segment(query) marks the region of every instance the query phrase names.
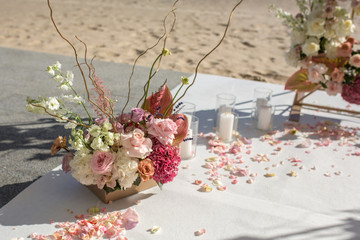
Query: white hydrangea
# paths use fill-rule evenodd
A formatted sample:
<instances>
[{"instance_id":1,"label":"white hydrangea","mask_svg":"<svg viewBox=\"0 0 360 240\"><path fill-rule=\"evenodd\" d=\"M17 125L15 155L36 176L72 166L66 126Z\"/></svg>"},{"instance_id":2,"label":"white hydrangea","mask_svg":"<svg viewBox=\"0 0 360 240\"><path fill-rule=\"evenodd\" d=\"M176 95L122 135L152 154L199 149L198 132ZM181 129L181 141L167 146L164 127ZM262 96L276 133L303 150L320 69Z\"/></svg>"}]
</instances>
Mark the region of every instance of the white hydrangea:
<instances>
[{"instance_id":1,"label":"white hydrangea","mask_svg":"<svg viewBox=\"0 0 360 240\"><path fill-rule=\"evenodd\" d=\"M308 20L307 27L307 34L310 36L314 36L319 38L323 36L325 32L325 20L322 18L315 18L309 21Z\"/></svg>"},{"instance_id":2,"label":"white hydrangea","mask_svg":"<svg viewBox=\"0 0 360 240\"><path fill-rule=\"evenodd\" d=\"M293 30L291 33L291 46L294 46L299 44L303 44L305 42L306 38L306 36L305 31L301 30Z\"/></svg>"},{"instance_id":3,"label":"white hydrangea","mask_svg":"<svg viewBox=\"0 0 360 240\"><path fill-rule=\"evenodd\" d=\"M319 39L313 37L308 39L307 39L303 45L302 46L302 50L308 57L310 56L314 56L318 55L318 51L320 50Z\"/></svg>"},{"instance_id":4,"label":"white hydrangea","mask_svg":"<svg viewBox=\"0 0 360 240\"><path fill-rule=\"evenodd\" d=\"M78 154L78 152L72 161L70 161L70 166L72 170L72 176L76 179L81 183L85 185L89 185L96 184L96 177L92 170L90 162L91 162L92 154Z\"/></svg>"},{"instance_id":5,"label":"white hydrangea","mask_svg":"<svg viewBox=\"0 0 360 240\"><path fill-rule=\"evenodd\" d=\"M138 177L139 176L137 172L138 170L138 166L139 160L136 158L129 157L123 150L119 150L116 157L112 171L114 177L118 182L120 186L126 189L126 188L130 188Z\"/></svg>"},{"instance_id":6,"label":"white hydrangea","mask_svg":"<svg viewBox=\"0 0 360 240\"><path fill-rule=\"evenodd\" d=\"M49 97L48 101L46 103L46 107L51 110L54 111L59 110L60 106L60 104L56 97Z\"/></svg>"}]
</instances>

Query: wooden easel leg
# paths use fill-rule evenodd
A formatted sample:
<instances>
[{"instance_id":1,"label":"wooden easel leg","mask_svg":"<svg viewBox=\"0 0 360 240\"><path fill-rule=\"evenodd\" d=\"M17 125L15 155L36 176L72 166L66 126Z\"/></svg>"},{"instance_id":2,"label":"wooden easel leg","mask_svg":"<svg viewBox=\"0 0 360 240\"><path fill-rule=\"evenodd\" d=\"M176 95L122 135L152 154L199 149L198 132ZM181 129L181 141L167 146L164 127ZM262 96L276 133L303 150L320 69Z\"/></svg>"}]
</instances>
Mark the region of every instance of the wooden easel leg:
<instances>
[{"instance_id":1,"label":"wooden easel leg","mask_svg":"<svg viewBox=\"0 0 360 240\"><path fill-rule=\"evenodd\" d=\"M301 109L302 108L301 101L299 101L304 95L304 93L300 93L296 92L292 107L289 118L290 121L299 122L300 119Z\"/></svg>"}]
</instances>

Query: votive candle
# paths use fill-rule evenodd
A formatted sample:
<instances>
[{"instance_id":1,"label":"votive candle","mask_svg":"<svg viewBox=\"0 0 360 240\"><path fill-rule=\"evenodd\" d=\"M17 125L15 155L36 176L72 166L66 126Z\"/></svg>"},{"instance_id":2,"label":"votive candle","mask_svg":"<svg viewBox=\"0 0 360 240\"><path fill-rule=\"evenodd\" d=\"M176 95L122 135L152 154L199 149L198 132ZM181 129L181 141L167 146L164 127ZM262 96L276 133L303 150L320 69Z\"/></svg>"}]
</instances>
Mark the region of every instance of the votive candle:
<instances>
[{"instance_id":1,"label":"votive candle","mask_svg":"<svg viewBox=\"0 0 360 240\"><path fill-rule=\"evenodd\" d=\"M270 106L260 106L258 110L258 117L257 128L261 130L269 130L271 129L272 121L272 107Z\"/></svg>"}]
</instances>

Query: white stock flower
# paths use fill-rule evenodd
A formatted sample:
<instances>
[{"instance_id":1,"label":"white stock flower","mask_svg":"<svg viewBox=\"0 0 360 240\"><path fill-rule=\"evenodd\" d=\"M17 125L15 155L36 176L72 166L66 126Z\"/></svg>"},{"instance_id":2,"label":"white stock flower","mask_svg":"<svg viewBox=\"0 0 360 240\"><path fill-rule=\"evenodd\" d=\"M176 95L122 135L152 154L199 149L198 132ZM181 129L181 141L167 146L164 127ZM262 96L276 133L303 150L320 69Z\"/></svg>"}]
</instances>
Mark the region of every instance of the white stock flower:
<instances>
[{"instance_id":1,"label":"white stock flower","mask_svg":"<svg viewBox=\"0 0 360 240\"><path fill-rule=\"evenodd\" d=\"M307 27L307 33L310 37L311 36L319 37L319 38L323 36L325 32L325 20L321 18L316 18L309 21L308 20Z\"/></svg>"},{"instance_id":2,"label":"white stock flower","mask_svg":"<svg viewBox=\"0 0 360 240\"><path fill-rule=\"evenodd\" d=\"M49 98L46 105L47 105L47 108L54 111L58 110L60 108L60 104L58 100L54 97L49 97Z\"/></svg>"},{"instance_id":3,"label":"white stock flower","mask_svg":"<svg viewBox=\"0 0 360 240\"><path fill-rule=\"evenodd\" d=\"M70 90L71 89L65 82L63 85L62 83L59 87L61 90L66 91Z\"/></svg>"},{"instance_id":4,"label":"white stock flower","mask_svg":"<svg viewBox=\"0 0 360 240\"><path fill-rule=\"evenodd\" d=\"M318 51L320 50L319 40L316 38L310 38L305 41L305 42L302 46L302 50L308 57L310 56L314 56L318 55Z\"/></svg>"},{"instance_id":5,"label":"white stock flower","mask_svg":"<svg viewBox=\"0 0 360 240\"><path fill-rule=\"evenodd\" d=\"M112 128L112 124L108 122L104 122L102 127L103 129L103 131L108 131Z\"/></svg>"},{"instance_id":6,"label":"white stock flower","mask_svg":"<svg viewBox=\"0 0 360 240\"><path fill-rule=\"evenodd\" d=\"M291 33L291 46L294 46L299 44L303 44L305 42L306 38L305 32L303 31L298 30L294 29Z\"/></svg>"},{"instance_id":7,"label":"white stock flower","mask_svg":"<svg viewBox=\"0 0 360 240\"><path fill-rule=\"evenodd\" d=\"M335 17L340 18L350 18L350 14L349 13L345 8L342 8L338 6L335 8L334 15Z\"/></svg>"},{"instance_id":8,"label":"white stock flower","mask_svg":"<svg viewBox=\"0 0 360 240\"><path fill-rule=\"evenodd\" d=\"M101 128L97 125L93 124L88 130L89 134L94 137L98 137L101 133Z\"/></svg>"},{"instance_id":9,"label":"white stock flower","mask_svg":"<svg viewBox=\"0 0 360 240\"><path fill-rule=\"evenodd\" d=\"M54 69L55 67L55 69L60 71L61 69L61 64L58 60L53 66Z\"/></svg>"},{"instance_id":10,"label":"white stock flower","mask_svg":"<svg viewBox=\"0 0 360 240\"><path fill-rule=\"evenodd\" d=\"M64 79L61 74L58 74L53 77L53 78L56 82L61 83L65 80Z\"/></svg>"},{"instance_id":11,"label":"white stock flower","mask_svg":"<svg viewBox=\"0 0 360 240\"><path fill-rule=\"evenodd\" d=\"M85 147L82 140L80 138L76 138L75 140L71 142L73 148L77 151L81 150L82 148L86 148Z\"/></svg>"},{"instance_id":12,"label":"white stock flower","mask_svg":"<svg viewBox=\"0 0 360 240\"><path fill-rule=\"evenodd\" d=\"M114 177L118 182L120 186L126 189L126 188L130 188L138 177L138 164L139 160L136 158L129 157L124 151L120 150L118 151L116 158L112 171L112 173Z\"/></svg>"},{"instance_id":13,"label":"white stock flower","mask_svg":"<svg viewBox=\"0 0 360 240\"><path fill-rule=\"evenodd\" d=\"M54 68L53 70L52 66L49 66L47 67L47 71L51 76L55 76L55 73L56 75Z\"/></svg>"},{"instance_id":14,"label":"white stock flower","mask_svg":"<svg viewBox=\"0 0 360 240\"><path fill-rule=\"evenodd\" d=\"M114 145L114 133L112 132L108 132L104 135L105 139L105 143L110 146Z\"/></svg>"},{"instance_id":15,"label":"white stock flower","mask_svg":"<svg viewBox=\"0 0 360 240\"><path fill-rule=\"evenodd\" d=\"M64 128L67 129L75 129L77 125L73 123L69 122L66 124L65 124Z\"/></svg>"},{"instance_id":16,"label":"white stock flower","mask_svg":"<svg viewBox=\"0 0 360 240\"><path fill-rule=\"evenodd\" d=\"M84 102L84 99L80 96L75 96L73 99L74 102L80 104Z\"/></svg>"},{"instance_id":17,"label":"white stock flower","mask_svg":"<svg viewBox=\"0 0 360 240\"><path fill-rule=\"evenodd\" d=\"M93 150L96 150L107 151L109 147L102 141L101 137L95 137L92 142L91 145L90 145Z\"/></svg>"},{"instance_id":18,"label":"white stock flower","mask_svg":"<svg viewBox=\"0 0 360 240\"><path fill-rule=\"evenodd\" d=\"M72 84L74 77L74 76L73 72L69 71L68 70L65 77L68 82L72 85Z\"/></svg>"}]
</instances>

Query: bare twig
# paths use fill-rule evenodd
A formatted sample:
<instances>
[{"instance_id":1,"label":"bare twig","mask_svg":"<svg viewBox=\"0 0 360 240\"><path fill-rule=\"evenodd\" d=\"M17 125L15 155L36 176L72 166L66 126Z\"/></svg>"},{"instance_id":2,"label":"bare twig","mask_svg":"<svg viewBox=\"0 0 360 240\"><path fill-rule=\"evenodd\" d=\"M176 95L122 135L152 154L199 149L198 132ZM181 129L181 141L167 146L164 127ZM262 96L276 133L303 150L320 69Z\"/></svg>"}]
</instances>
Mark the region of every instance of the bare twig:
<instances>
[{"instance_id":1,"label":"bare twig","mask_svg":"<svg viewBox=\"0 0 360 240\"><path fill-rule=\"evenodd\" d=\"M244 1L242 0L240 0L233 8L231 12L230 13L226 27L223 35L218 44L201 59L198 63L195 69L194 77L192 83L186 88L184 92L172 105L172 106L176 105L179 101L179 100L183 98L190 87L194 84L198 74L198 70L201 63L212 53L220 46L224 39L227 33L228 29L229 28L232 16L237 7Z\"/></svg>"}]
</instances>

